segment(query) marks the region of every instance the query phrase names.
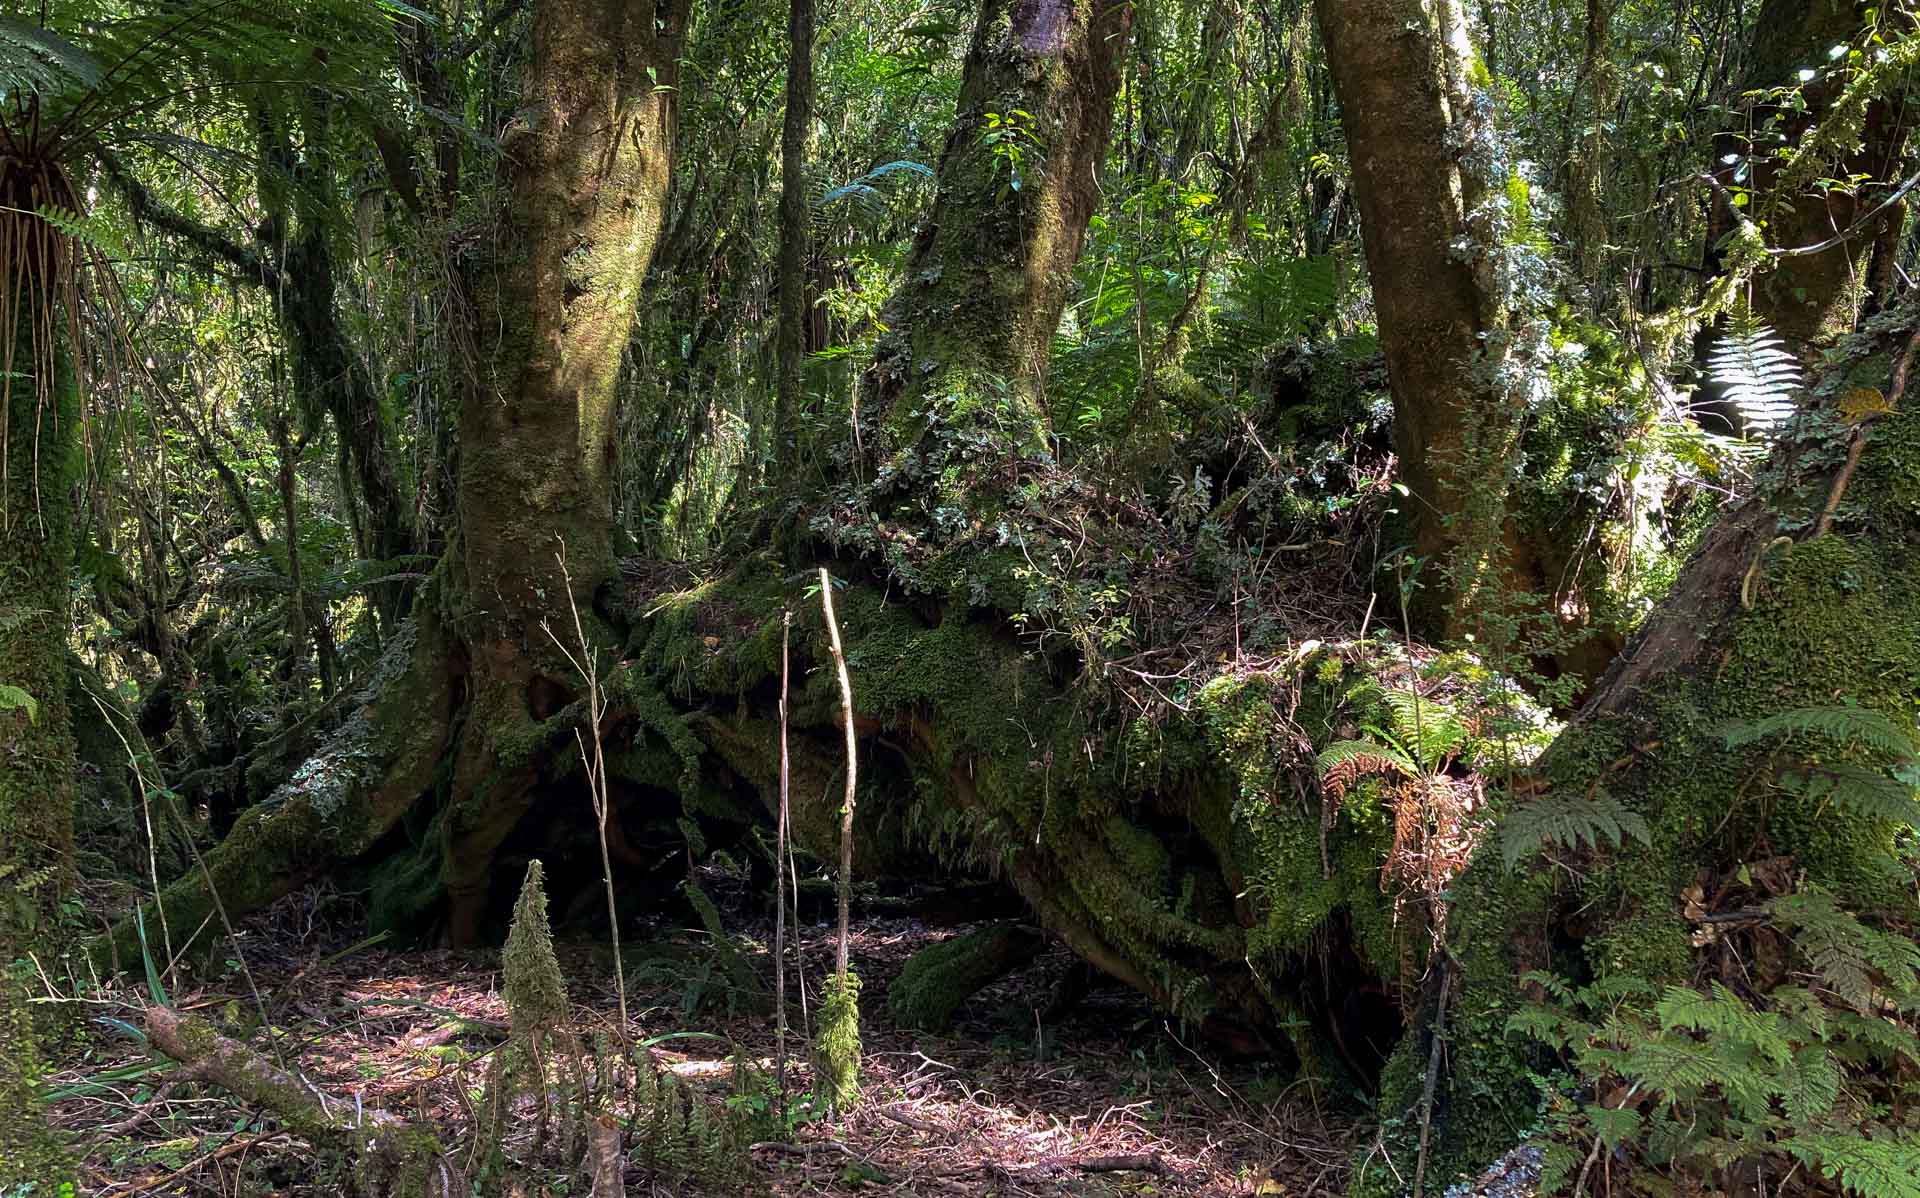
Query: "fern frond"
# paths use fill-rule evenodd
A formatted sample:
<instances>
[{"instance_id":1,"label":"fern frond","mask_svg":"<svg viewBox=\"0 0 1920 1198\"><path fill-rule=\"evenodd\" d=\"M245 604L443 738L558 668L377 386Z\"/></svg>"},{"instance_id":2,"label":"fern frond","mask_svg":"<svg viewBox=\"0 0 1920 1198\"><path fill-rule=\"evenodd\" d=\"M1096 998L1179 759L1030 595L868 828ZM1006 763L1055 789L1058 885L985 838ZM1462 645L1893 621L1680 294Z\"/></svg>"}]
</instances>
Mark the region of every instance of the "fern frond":
<instances>
[{"instance_id":1,"label":"fern frond","mask_svg":"<svg viewBox=\"0 0 1920 1198\"><path fill-rule=\"evenodd\" d=\"M1912 785L1882 771L1844 764L1831 765L1807 765L1783 772L1779 780L1784 788L1812 801L1826 800L1869 819L1882 819L1910 826L1920 826L1920 802Z\"/></svg>"},{"instance_id":2,"label":"fern frond","mask_svg":"<svg viewBox=\"0 0 1920 1198\"><path fill-rule=\"evenodd\" d=\"M1411 754L1422 772L1436 772L1447 758L1457 754L1467 738L1467 729L1461 717L1448 705L1408 689L1389 691L1384 698L1392 712L1395 728L1412 750Z\"/></svg>"},{"instance_id":3,"label":"fern frond","mask_svg":"<svg viewBox=\"0 0 1920 1198\"><path fill-rule=\"evenodd\" d=\"M1590 799L1570 792L1548 794L1512 809L1501 824L1501 850L1506 867L1510 869L1548 842L1575 849L1583 843L1597 849L1604 843L1620 847L1630 837L1651 845L1651 832L1644 818L1604 791L1597 791Z\"/></svg>"},{"instance_id":4,"label":"fern frond","mask_svg":"<svg viewBox=\"0 0 1920 1198\"><path fill-rule=\"evenodd\" d=\"M1783 1145L1796 1158L1864 1198L1920 1198L1920 1144L1875 1140L1842 1133L1821 1133L1791 1137Z\"/></svg>"},{"instance_id":5,"label":"fern frond","mask_svg":"<svg viewBox=\"0 0 1920 1198\"><path fill-rule=\"evenodd\" d=\"M1336 798L1343 796L1348 789L1362 778L1377 775L1396 775L1407 778L1417 777L1420 772L1415 762L1400 748L1369 739L1341 741L1330 745L1316 757L1316 770L1325 789Z\"/></svg>"},{"instance_id":6,"label":"fern frond","mask_svg":"<svg viewBox=\"0 0 1920 1198\"><path fill-rule=\"evenodd\" d=\"M1813 890L1776 898L1769 906L1775 921L1794 931L1796 944L1831 991L1864 1016L1876 1013L1884 999L1908 1009L1920 1004L1920 947L1905 937L1867 926L1838 906L1831 896Z\"/></svg>"},{"instance_id":7,"label":"fern frond","mask_svg":"<svg viewBox=\"0 0 1920 1198\"><path fill-rule=\"evenodd\" d=\"M1734 320L1708 356L1708 377L1722 388L1749 428L1765 438L1778 431L1795 414L1797 393L1803 384L1800 364L1770 327L1754 317Z\"/></svg>"},{"instance_id":8,"label":"fern frond","mask_svg":"<svg viewBox=\"0 0 1920 1198\"><path fill-rule=\"evenodd\" d=\"M1804 735L1820 735L1891 755L1912 758L1916 747L1912 731L1901 727L1880 712L1867 708L1848 706L1793 708L1757 720L1736 722L1722 726L1721 731L1729 748L1738 748L1766 739Z\"/></svg>"}]
</instances>

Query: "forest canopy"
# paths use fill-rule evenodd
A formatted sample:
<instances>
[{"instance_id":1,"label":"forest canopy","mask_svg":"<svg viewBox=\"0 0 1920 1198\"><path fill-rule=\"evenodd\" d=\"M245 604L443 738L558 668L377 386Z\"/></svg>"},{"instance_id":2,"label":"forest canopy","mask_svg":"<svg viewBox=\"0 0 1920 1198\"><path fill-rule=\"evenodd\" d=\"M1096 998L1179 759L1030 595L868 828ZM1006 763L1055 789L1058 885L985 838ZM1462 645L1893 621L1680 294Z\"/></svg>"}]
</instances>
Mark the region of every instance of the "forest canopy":
<instances>
[{"instance_id":1,"label":"forest canopy","mask_svg":"<svg viewBox=\"0 0 1920 1198\"><path fill-rule=\"evenodd\" d=\"M1920 1195L1920 423L1906 390L1920 349L1920 161L1909 137L1920 29L1909 0L43 0L0 7L0 1196L86 1193L898 1192ZM978 1048L991 1002L1013 1010L990 1059L1067 1140L987 1151L981 1085L932 1076L946 1045ZM1044 1098L1059 1044L1135 1061L1161 1136L1117 1089L1077 1115ZM926 1105L952 1083L975 1123Z\"/></svg>"}]
</instances>

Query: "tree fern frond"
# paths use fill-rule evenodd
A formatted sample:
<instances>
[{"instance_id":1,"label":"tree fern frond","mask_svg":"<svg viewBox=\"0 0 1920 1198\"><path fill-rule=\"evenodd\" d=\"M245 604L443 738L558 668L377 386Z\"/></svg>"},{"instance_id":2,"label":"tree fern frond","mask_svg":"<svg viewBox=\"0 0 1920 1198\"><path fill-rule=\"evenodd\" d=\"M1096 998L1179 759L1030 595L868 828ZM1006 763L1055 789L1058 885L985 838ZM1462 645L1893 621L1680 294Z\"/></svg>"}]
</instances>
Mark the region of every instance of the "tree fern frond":
<instances>
[{"instance_id":1,"label":"tree fern frond","mask_svg":"<svg viewBox=\"0 0 1920 1198\"><path fill-rule=\"evenodd\" d=\"M1815 801L1827 800L1869 819L1882 819L1910 826L1920 826L1920 801L1912 785L1883 771L1844 764L1800 766L1783 772L1779 780L1783 788Z\"/></svg>"},{"instance_id":2,"label":"tree fern frond","mask_svg":"<svg viewBox=\"0 0 1920 1198\"><path fill-rule=\"evenodd\" d=\"M1883 753L1909 758L1915 754L1915 744L1912 732L1899 726L1880 712L1867 708L1848 706L1831 706L1790 709L1756 720L1726 724L1720 730L1729 748L1738 748L1766 739L1812 734L1852 743Z\"/></svg>"},{"instance_id":3,"label":"tree fern frond","mask_svg":"<svg viewBox=\"0 0 1920 1198\"><path fill-rule=\"evenodd\" d=\"M1645 819L1603 790L1589 798L1569 793L1551 793L1514 808L1501 823L1501 850L1505 864L1509 870L1548 842L1571 848L1584 844L1597 849L1604 843L1620 847L1629 836L1651 845L1651 833Z\"/></svg>"},{"instance_id":4,"label":"tree fern frond","mask_svg":"<svg viewBox=\"0 0 1920 1198\"><path fill-rule=\"evenodd\" d=\"M1708 355L1708 377L1720 386L1749 427L1765 438L1778 431L1793 416L1802 382L1801 366L1775 332L1762 321L1751 317L1734 320Z\"/></svg>"},{"instance_id":5,"label":"tree fern frond","mask_svg":"<svg viewBox=\"0 0 1920 1198\"><path fill-rule=\"evenodd\" d=\"M1864 1198L1920 1198L1920 1144L1876 1140L1840 1133L1821 1133L1795 1136L1784 1141L1785 1149L1806 1165L1841 1183L1847 1190Z\"/></svg>"},{"instance_id":6,"label":"tree fern frond","mask_svg":"<svg viewBox=\"0 0 1920 1198\"><path fill-rule=\"evenodd\" d=\"M1389 691L1384 698L1393 713L1395 727L1409 747L1422 772L1436 772L1447 758L1456 755L1468 737L1464 722L1454 710L1433 698L1421 696L1410 689Z\"/></svg>"}]
</instances>

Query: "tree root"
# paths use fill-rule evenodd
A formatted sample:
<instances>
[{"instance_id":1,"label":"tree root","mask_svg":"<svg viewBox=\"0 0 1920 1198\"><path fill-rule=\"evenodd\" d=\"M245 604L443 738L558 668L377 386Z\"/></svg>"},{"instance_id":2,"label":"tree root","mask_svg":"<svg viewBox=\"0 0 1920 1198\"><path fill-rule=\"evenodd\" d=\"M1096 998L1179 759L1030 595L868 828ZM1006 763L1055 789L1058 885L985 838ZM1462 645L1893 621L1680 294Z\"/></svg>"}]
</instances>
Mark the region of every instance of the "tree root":
<instances>
[{"instance_id":1,"label":"tree root","mask_svg":"<svg viewBox=\"0 0 1920 1198\"><path fill-rule=\"evenodd\" d=\"M448 1198L467 1193L467 1184L432 1133L383 1110L368 1111L327 1096L305 1077L277 1066L246 1045L216 1033L206 1022L157 1005L145 1010L143 1024L154 1047L183 1066L172 1081L207 1081L277 1115L291 1131L317 1145L341 1153L351 1164L354 1181L364 1195Z\"/></svg>"},{"instance_id":2,"label":"tree root","mask_svg":"<svg viewBox=\"0 0 1920 1198\"><path fill-rule=\"evenodd\" d=\"M268 801L245 812L228 836L188 873L142 907L139 921L130 916L88 943L85 951L96 971L110 975L141 961L143 936L158 936L163 926L185 933L256 910L288 893L336 861L366 852L430 787L435 767L445 750L452 719L451 657L435 619L422 617L416 635L398 635L346 722ZM149 942L145 949L161 960L161 946Z\"/></svg>"}]
</instances>

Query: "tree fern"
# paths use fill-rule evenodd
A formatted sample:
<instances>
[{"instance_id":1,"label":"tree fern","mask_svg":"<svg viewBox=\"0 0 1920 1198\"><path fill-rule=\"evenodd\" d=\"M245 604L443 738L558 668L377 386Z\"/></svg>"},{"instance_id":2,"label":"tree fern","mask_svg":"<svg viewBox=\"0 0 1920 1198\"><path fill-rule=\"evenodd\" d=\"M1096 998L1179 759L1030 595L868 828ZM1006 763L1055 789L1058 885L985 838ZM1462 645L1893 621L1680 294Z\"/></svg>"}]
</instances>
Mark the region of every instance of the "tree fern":
<instances>
[{"instance_id":1,"label":"tree fern","mask_svg":"<svg viewBox=\"0 0 1920 1198\"><path fill-rule=\"evenodd\" d=\"M1803 384L1800 364L1769 325L1750 315L1733 319L1708 358L1708 377L1723 390L1726 398L1737 409L1747 427L1766 439L1778 431L1796 412L1796 395Z\"/></svg>"},{"instance_id":2,"label":"tree fern","mask_svg":"<svg viewBox=\"0 0 1920 1198\"><path fill-rule=\"evenodd\" d=\"M1504 862L1509 870L1548 842L1575 849L1582 844L1597 848L1604 844L1620 846L1630 837L1651 845L1651 832L1644 818L1602 790L1588 797L1567 793L1551 793L1516 807L1501 824L1501 849Z\"/></svg>"}]
</instances>

